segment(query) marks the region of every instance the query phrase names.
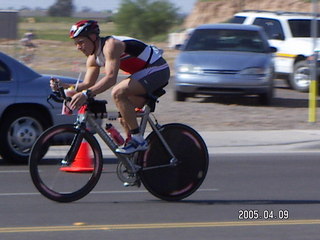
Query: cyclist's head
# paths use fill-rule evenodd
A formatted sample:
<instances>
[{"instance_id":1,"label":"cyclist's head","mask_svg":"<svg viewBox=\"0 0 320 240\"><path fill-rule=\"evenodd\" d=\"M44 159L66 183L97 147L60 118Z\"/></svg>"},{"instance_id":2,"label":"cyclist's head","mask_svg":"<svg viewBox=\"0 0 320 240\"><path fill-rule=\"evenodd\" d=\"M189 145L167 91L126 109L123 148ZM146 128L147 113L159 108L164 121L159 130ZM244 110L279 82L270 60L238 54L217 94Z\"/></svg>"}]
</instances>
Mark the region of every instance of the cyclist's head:
<instances>
[{"instance_id":1,"label":"cyclist's head","mask_svg":"<svg viewBox=\"0 0 320 240\"><path fill-rule=\"evenodd\" d=\"M93 20L82 20L73 25L70 30L70 34L69 35L71 39L75 38L79 36L84 36L88 37L90 34L94 34L99 35L100 33L98 22Z\"/></svg>"}]
</instances>

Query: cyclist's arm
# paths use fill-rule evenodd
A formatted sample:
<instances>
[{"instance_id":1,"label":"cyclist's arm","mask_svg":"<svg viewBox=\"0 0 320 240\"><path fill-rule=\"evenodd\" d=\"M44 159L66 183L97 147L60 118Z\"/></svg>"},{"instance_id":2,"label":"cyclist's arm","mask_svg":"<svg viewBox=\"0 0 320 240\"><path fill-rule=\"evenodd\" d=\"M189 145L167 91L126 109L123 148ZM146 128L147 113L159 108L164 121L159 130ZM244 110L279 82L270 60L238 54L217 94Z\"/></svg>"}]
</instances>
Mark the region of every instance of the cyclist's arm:
<instances>
[{"instance_id":1,"label":"cyclist's arm","mask_svg":"<svg viewBox=\"0 0 320 240\"><path fill-rule=\"evenodd\" d=\"M100 68L95 62L94 55L92 55L87 58L86 69L86 73L83 82L77 84L73 84L65 83L59 80L60 79L52 78L50 81L50 86L54 92L55 90L56 92L57 88L55 82L59 81L59 86L61 86L65 89L70 87L74 87L79 92L80 92L87 89L95 84L100 72Z\"/></svg>"},{"instance_id":2,"label":"cyclist's arm","mask_svg":"<svg viewBox=\"0 0 320 240\"><path fill-rule=\"evenodd\" d=\"M106 42L103 51L106 60L105 61L105 76L100 79L96 84L89 88L92 92L95 96L96 95L105 91L115 85L117 81L117 77L120 65L120 57L124 51L125 49L125 44L121 41L113 38L109 38Z\"/></svg>"},{"instance_id":3,"label":"cyclist's arm","mask_svg":"<svg viewBox=\"0 0 320 240\"><path fill-rule=\"evenodd\" d=\"M111 38L106 41L103 51L105 58L105 76L98 81L93 86L89 87L93 95L96 95L105 91L115 85L117 80L117 77L120 65L120 57L125 49L125 44L121 41ZM73 110L78 108L83 105L86 100L83 93L77 93L72 97L72 101L70 103L70 108ZM90 85L94 75L98 73L97 68L92 65L92 69L90 66L88 76L87 73L83 84L90 83ZM78 91L84 90L82 87L86 85L80 85L80 89ZM93 55L88 58L94 57Z\"/></svg>"},{"instance_id":4,"label":"cyclist's arm","mask_svg":"<svg viewBox=\"0 0 320 240\"><path fill-rule=\"evenodd\" d=\"M94 55L90 55L87 59L86 68L86 73L83 82L79 83L76 90L79 92L83 90L85 90L89 88L95 84L99 76L100 72L100 67L96 64ZM74 86L77 84L73 84Z\"/></svg>"}]
</instances>

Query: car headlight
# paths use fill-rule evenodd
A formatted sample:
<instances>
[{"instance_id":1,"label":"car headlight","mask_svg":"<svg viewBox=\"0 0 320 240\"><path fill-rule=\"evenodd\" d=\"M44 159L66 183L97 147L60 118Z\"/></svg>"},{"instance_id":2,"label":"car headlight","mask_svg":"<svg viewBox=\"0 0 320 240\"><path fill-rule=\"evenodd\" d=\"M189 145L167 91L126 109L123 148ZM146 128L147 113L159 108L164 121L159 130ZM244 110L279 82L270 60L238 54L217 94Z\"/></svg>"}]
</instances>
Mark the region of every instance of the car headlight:
<instances>
[{"instance_id":1,"label":"car headlight","mask_svg":"<svg viewBox=\"0 0 320 240\"><path fill-rule=\"evenodd\" d=\"M201 68L196 66L190 65L179 65L177 69L179 73L184 73L195 74L199 74L203 72Z\"/></svg>"},{"instance_id":2,"label":"car headlight","mask_svg":"<svg viewBox=\"0 0 320 240\"><path fill-rule=\"evenodd\" d=\"M240 74L245 75L263 75L267 73L266 69L264 68L257 67L253 67L251 68L247 68L240 71Z\"/></svg>"}]
</instances>

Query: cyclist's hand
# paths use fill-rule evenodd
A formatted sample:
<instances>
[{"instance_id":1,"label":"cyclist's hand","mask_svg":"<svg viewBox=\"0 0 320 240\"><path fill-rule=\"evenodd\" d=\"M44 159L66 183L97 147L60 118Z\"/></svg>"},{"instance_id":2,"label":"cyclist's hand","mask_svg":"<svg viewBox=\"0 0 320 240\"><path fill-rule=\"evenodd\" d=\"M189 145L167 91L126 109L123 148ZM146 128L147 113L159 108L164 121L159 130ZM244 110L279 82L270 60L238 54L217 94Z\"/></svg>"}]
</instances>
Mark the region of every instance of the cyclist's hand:
<instances>
[{"instance_id":1,"label":"cyclist's hand","mask_svg":"<svg viewBox=\"0 0 320 240\"><path fill-rule=\"evenodd\" d=\"M51 78L50 81L50 86L53 92L54 91L58 91L59 86L60 87L62 82L58 79L56 78Z\"/></svg>"},{"instance_id":2,"label":"cyclist's hand","mask_svg":"<svg viewBox=\"0 0 320 240\"><path fill-rule=\"evenodd\" d=\"M86 103L87 99L85 95L82 93L81 92L74 94L70 103L70 107L72 110L79 109L82 105Z\"/></svg>"}]
</instances>

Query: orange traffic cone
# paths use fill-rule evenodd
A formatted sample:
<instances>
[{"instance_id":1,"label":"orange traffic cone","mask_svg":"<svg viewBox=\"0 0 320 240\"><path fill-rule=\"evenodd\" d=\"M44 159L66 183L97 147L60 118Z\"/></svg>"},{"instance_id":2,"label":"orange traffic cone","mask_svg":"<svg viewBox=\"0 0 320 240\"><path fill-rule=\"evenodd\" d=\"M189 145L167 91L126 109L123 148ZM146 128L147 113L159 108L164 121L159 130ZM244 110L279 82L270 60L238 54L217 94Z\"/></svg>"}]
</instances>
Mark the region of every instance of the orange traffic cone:
<instances>
[{"instance_id":1,"label":"orange traffic cone","mask_svg":"<svg viewBox=\"0 0 320 240\"><path fill-rule=\"evenodd\" d=\"M93 172L92 159L90 155L90 149L89 144L85 141L84 140L81 144L77 154L76 154L74 162L69 166L60 168L61 171L70 172Z\"/></svg>"}]
</instances>

